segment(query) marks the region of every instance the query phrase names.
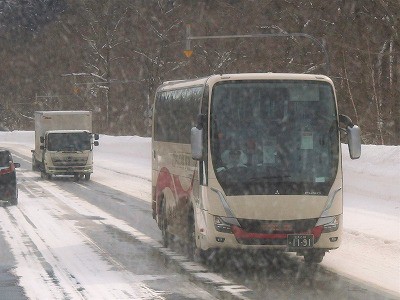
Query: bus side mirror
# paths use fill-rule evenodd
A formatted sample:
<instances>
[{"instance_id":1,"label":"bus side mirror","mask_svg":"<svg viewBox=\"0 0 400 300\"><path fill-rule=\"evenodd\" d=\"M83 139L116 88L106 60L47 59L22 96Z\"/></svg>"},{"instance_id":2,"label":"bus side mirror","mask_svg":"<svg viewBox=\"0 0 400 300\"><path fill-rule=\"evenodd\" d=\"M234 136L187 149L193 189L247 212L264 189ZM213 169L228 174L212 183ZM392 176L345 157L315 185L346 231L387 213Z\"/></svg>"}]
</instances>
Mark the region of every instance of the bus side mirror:
<instances>
[{"instance_id":1,"label":"bus side mirror","mask_svg":"<svg viewBox=\"0 0 400 300\"><path fill-rule=\"evenodd\" d=\"M94 139L97 140L99 140L99 134L95 133L94 135Z\"/></svg>"},{"instance_id":2,"label":"bus side mirror","mask_svg":"<svg viewBox=\"0 0 400 300\"><path fill-rule=\"evenodd\" d=\"M94 146L98 146L99 144L99 142L98 141L94 141L93 145L94 143Z\"/></svg>"},{"instance_id":3,"label":"bus side mirror","mask_svg":"<svg viewBox=\"0 0 400 300\"><path fill-rule=\"evenodd\" d=\"M356 125L352 126L354 127L347 127L346 132L347 132L348 144L349 152L351 160L352 159L356 159L360 158L361 154L361 135L360 128Z\"/></svg>"},{"instance_id":4,"label":"bus side mirror","mask_svg":"<svg viewBox=\"0 0 400 300\"><path fill-rule=\"evenodd\" d=\"M40 138L40 143L42 143L43 145L44 141L44 137L42 135Z\"/></svg>"},{"instance_id":5,"label":"bus side mirror","mask_svg":"<svg viewBox=\"0 0 400 300\"><path fill-rule=\"evenodd\" d=\"M191 130L191 148L192 158L195 160L202 160L203 158L203 129L200 129L194 126Z\"/></svg>"}]
</instances>

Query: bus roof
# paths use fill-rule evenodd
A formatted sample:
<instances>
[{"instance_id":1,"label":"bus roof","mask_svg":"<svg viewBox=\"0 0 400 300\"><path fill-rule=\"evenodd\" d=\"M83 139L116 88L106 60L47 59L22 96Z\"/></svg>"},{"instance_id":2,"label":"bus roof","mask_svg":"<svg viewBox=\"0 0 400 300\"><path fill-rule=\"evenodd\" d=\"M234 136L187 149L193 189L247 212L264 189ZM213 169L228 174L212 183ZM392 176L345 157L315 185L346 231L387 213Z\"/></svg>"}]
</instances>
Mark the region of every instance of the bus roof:
<instances>
[{"instance_id":1,"label":"bus roof","mask_svg":"<svg viewBox=\"0 0 400 300\"><path fill-rule=\"evenodd\" d=\"M166 81L160 86L158 90L165 90L172 89L189 86L197 86L205 85L206 82L213 83L220 81L243 80L284 80L317 81L324 81L333 84L331 79L325 75L311 74L282 73L234 73L230 74L218 74L212 75L205 77L193 79L182 80Z\"/></svg>"}]
</instances>

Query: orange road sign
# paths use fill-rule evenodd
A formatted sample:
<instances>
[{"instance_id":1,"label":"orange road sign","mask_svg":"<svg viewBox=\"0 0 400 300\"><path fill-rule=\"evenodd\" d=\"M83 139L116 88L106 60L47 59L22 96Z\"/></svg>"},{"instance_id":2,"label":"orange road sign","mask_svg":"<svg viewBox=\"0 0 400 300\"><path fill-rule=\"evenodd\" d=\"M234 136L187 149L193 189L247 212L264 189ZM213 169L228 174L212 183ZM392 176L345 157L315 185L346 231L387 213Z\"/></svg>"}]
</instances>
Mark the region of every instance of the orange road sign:
<instances>
[{"instance_id":1,"label":"orange road sign","mask_svg":"<svg viewBox=\"0 0 400 300\"><path fill-rule=\"evenodd\" d=\"M193 52L193 50L185 50L183 51L186 57L188 58L192 56Z\"/></svg>"}]
</instances>

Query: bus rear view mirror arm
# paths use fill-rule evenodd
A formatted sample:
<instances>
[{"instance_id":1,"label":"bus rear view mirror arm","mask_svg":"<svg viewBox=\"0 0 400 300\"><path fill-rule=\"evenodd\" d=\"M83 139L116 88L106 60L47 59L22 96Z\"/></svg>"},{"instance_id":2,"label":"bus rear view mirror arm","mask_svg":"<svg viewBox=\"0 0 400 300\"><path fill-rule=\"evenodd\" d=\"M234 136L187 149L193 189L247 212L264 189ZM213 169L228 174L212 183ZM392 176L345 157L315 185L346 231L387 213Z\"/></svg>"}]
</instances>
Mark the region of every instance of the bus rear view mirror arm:
<instances>
[{"instance_id":1,"label":"bus rear view mirror arm","mask_svg":"<svg viewBox=\"0 0 400 300\"><path fill-rule=\"evenodd\" d=\"M353 127L354 125L354 124L351 119L351 118L347 116L348 115L339 114L339 123L343 123L346 127Z\"/></svg>"},{"instance_id":2,"label":"bus rear view mirror arm","mask_svg":"<svg viewBox=\"0 0 400 300\"><path fill-rule=\"evenodd\" d=\"M361 132L359 127L353 123L351 119L348 116L340 114L339 117L339 122L344 124L346 127L345 131L347 135L349 152L351 160L352 159L358 159L361 155Z\"/></svg>"}]
</instances>

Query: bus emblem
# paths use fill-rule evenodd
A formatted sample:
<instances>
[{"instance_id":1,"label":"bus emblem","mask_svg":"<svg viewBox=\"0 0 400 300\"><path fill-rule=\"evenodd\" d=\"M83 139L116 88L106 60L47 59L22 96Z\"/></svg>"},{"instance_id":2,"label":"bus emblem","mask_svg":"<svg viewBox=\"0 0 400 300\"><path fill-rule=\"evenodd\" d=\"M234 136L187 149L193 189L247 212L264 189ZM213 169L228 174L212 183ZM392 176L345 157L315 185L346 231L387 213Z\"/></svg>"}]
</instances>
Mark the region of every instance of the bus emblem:
<instances>
[{"instance_id":1,"label":"bus emblem","mask_svg":"<svg viewBox=\"0 0 400 300\"><path fill-rule=\"evenodd\" d=\"M280 195L279 190L276 190L275 195Z\"/></svg>"}]
</instances>

